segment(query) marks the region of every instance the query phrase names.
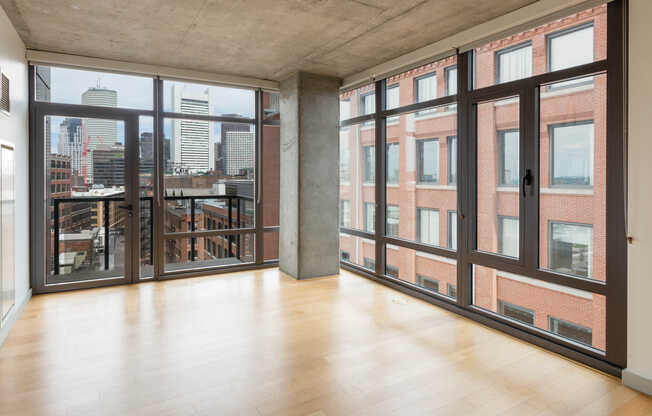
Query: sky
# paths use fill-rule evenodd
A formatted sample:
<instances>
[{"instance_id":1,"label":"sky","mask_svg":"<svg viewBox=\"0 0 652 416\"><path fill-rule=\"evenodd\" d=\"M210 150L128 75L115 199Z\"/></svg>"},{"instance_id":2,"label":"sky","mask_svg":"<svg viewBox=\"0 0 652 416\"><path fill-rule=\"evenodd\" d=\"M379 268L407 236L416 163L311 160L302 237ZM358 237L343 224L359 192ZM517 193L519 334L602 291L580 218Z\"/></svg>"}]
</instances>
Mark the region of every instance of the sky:
<instances>
[{"instance_id":1,"label":"sky","mask_svg":"<svg viewBox=\"0 0 652 416\"><path fill-rule=\"evenodd\" d=\"M51 67L51 101L56 103L81 104L81 95L90 88L99 86L117 91L118 107L145 110L153 110L153 85L152 78L92 71L63 68ZM180 84L184 86L185 90L194 93L202 93L208 88L212 103L211 115L238 114L247 117L254 118L255 108L255 95L253 90L177 82L173 81L164 81L164 107L167 112L172 110L170 94L174 84ZM59 131L59 125L63 121L63 117L52 117L51 122L51 148L53 152L57 151ZM141 117L140 132L152 132L153 117ZM216 139L220 137L220 123L215 122L210 124L214 130ZM119 134L118 141L124 143L124 128L118 127ZM170 137L172 123L165 123L166 137Z\"/></svg>"}]
</instances>

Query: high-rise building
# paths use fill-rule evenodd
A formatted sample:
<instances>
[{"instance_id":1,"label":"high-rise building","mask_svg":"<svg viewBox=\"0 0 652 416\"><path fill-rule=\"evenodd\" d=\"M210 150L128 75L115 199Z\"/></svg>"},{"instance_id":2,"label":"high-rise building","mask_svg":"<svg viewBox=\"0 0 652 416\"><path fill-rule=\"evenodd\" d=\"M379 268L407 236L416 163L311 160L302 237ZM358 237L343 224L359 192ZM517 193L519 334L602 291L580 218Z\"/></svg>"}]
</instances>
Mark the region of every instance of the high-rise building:
<instances>
[{"instance_id":1,"label":"high-rise building","mask_svg":"<svg viewBox=\"0 0 652 416\"><path fill-rule=\"evenodd\" d=\"M92 151L100 145L112 145L117 142L118 136L117 125L117 121L87 118L83 123L84 138L83 147L85 155L85 173L83 168L81 173L85 178L87 183L93 183L93 162ZM117 91L101 87L98 79L98 86L90 88L82 94L82 104L87 105L107 107L117 107Z\"/></svg>"},{"instance_id":2,"label":"high-rise building","mask_svg":"<svg viewBox=\"0 0 652 416\"><path fill-rule=\"evenodd\" d=\"M225 137L225 141L222 146L224 150L223 156L224 162L224 174L230 176L241 176L245 175L252 177L254 169L254 146L255 136L254 132L242 131L227 131Z\"/></svg>"},{"instance_id":3,"label":"high-rise building","mask_svg":"<svg viewBox=\"0 0 652 416\"><path fill-rule=\"evenodd\" d=\"M73 171L82 172L82 166L83 137L82 126L82 120L78 118L67 118L59 125L58 153L69 156L71 159L71 164Z\"/></svg>"},{"instance_id":4,"label":"high-rise building","mask_svg":"<svg viewBox=\"0 0 652 416\"><path fill-rule=\"evenodd\" d=\"M192 120L173 120L172 140L170 152L174 165L174 169L178 172L196 172L209 171L214 167L210 161L214 160L214 134L208 121ZM174 84L172 88L173 112L200 115L209 115L211 104L210 94L208 89L201 92L193 91L182 85Z\"/></svg>"},{"instance_id":5,"label":"high-rise building","mask_svg":"<svg viewBox=\"0 0 652 416\"><path fill-rule=\"evenodd\" d=\"M102 146L92 151L92 159L94 184L103 185L105 188L110 187L119 187L125 185L124 176L125 163L124 156L124 146L113 145L115 146Z\"/></svg>"},{"instance_id":6,"label":"high-rise building","mask_svg":"<svg viewBox=\"0 0 652 416\"><path fill-rule=\"evenodd\" d=\"M216 147L217 151L215 153L215 168L216 172L225 175L234 175L226 172L229 171L233 172L233 168L227 167L226 149L227 135L231 132L250 132L250 124L228 122L221 122L221 138L220 143L218 143ZM226 114L227 117L240 117L240 114ZM249 147L246 149L251 149L250 152L253 152L253 148ZM233 149L232 145L230 149Z\"/></svg>"}]
</instances>

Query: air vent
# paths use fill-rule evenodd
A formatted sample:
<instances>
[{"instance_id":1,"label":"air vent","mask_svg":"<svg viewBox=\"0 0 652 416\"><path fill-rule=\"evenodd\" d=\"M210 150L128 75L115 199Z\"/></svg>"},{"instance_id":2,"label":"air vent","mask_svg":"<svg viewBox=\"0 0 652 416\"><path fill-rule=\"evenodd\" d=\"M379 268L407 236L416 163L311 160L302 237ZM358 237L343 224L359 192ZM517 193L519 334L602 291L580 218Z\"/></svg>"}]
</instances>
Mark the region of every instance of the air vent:
<instances>
[{"instance_id":1,"label":"air vent","mask_svg":"<svg viewBox=\"0 0 652 416\"><path fill-rule=\"evenodd\" d=\"M0 106L0 110L7 112L10 112L10 99L9 80L3 73L1 76L1 89Z\"/></svg>"}]
</instances>

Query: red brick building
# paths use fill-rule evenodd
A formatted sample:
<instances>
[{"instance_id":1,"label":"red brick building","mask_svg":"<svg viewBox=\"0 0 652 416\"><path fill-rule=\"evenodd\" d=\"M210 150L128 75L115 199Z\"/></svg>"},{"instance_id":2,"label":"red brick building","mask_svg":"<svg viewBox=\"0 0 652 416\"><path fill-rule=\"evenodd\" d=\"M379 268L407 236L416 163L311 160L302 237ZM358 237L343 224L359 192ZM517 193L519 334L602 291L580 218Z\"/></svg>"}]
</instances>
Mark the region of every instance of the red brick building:
<instances>
[{"instance_id":1,"label":"red brick building","mask_svg":"<svg viewBox=\"0 0 652 416\"><path fill-rule=\"evenodd\" d=\"M539 267L567 275L600 280L605 280L606 229L606 75L597 76L540 87L539 161L540 165ZM455 104L388 118L386 132L386 185L387 205L387 236L455 250L457 242L457 113ZM478 250L509 257L519 258L519 145L519 98L477 104L478 179L477 212ZM600 6L477 48L475 52L475 85L479 88L606 58L606 6ZM483 267L476 266L474 273L474 304L481 307L599 349L605 349L605 297ZM375 232L375 128L373 121L341 128L341 226ZM457 265L453 259L388 245L386 254L387 274L447 296L456 297ZM456 56L387 78L387 107L392 108L454 94L457 88ZM374 241L341 233L341 259L372 269L376 262ZM375 111L373 84L341 94L342 120Z\"/></svg>"}]
</instances>

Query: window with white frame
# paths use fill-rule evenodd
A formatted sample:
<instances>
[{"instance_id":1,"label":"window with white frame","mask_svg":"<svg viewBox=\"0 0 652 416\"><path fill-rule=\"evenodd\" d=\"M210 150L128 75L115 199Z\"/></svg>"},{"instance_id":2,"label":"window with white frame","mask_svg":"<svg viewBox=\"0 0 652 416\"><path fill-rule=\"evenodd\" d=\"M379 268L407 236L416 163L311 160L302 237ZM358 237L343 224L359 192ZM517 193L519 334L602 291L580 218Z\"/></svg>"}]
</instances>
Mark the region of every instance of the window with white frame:
<instances>
[{"instance_id":1,"label":"window with white frame","mask_svg":"<svg viewBox=\"0 0 652 416\"><path fill-rule=\"evenodd\" d=\"M399 143L387 143L387 161L386 159L387 166L387 177L386 179L388 184L399 184L399 172L400 168L399 155Z\"/></svg>"},{"instance_id":2,"label":"window with white frame","mask_svg":"<svg viewBox=\"0 0 652 416\"><path fill-rule=\"evenodd\" d=\"M445 69L446 83L446 90L447 96L453 95L457 95L457 66L452 66Z\"/></svg>"},{"instance_id":3,"label":"window with white frame","mask_svg":"<svg viewBox=\"0 0 652 416\"><path fill-rule=\"evenodd\" d=\"M519 130L506 130L498 132L499 161L498 184L500 186L518 186L519 182L519 159L520 161L519 145L520 137Z\"/></svg>"},{"instance_id":4,"label":"window with white frame","mask_svg":"<svg viewBox=\"0 0 652 416\"><path fill-rule=\"evenodd\" d=\"M400 107L400 88L398 83L386 87L386 109L388 110ZM398 122L400 116L392 116L387 118L387 123L391 123Z\"/></svg>"},{"instance_id":5,"label":"window with white frame","mask_svg":"<svg viewBox=\"0 0 652 416\"><path fill-rule=\"evenodd\" d=\"M519 256L519 221L518 217L498 216L498 253L506 256L518 258Z\"/></svg>"},{"instance_id":6,"label":"window with white frame","mask_svg":"<svg viewBox=\"0 0 652 416\"><path fill-rule=\"evenodd\" d=\"M340 213L341 215L340 226L346 228L350 228L350 204L349 200L341 200L341 209Z\"/></svg>"},{"instance_id":7,"label":"window with white frame","mask_svg":"<svg viewBox=\"0 0 652 416\"><path fill-rule=\"evenodd\" d=\"M348 133L344 133L340 135L340 182L348 183L350 179L350 159L349 140Z\"/></svg>"},{"instance_id":8,"label":"window with white frame","mask_svg":"<svg viewBox=\"0 0 652 416\"><path fill-rule=\"evenodd\" d=\"M417 208L417 240L422 243L435 246L439 246L440 220L440 214L439 210L430 208Z\"/></svg>"},{"instance_id":9,"label":"window with white frame","mask_svg":"<svg viewBox=\"0 0 652 416\"><path fill-rule=\"evenodd\" d=\"M593 250L593 225L551 221L549 231L549 265L551 270L583 277L590 277L592 264Z\"/></svg>"},{"instance_id":10,"label":"window with white frame","mask_svg":"<svg viewBox=\"0 0 652 416\"><path fill-rule=\"evenodd\" d=\"M593 121L584 121L550 126L551 160L551 185L570 187L576 186L587 187L593 186L594 154L594 126Z\"/></svg>"},{"instance_id":11,"label":"window with white frame","mask_svg":"<svg viewBox=\"0 0 652 416\"><path fill-rule=\"evenodd\" d=\"M437 79L435 73L431 73L426 75L416 78L414 82L414 89L415 103L425 102L437 98ZM432 113L437 109L431 108L432 109L421 110L416 113L417 116Z\"/></svg>"},{"instance_id":12,"label":"window with white frame","mask_svg":"<svg viewBox=\"0 0 652 416\"><path fill-rule=\"evenodd\" d=\"M387 205L386 216L386 235L389 237L398 237L399 227L399 205Z\"/></svg>"},{"instance_id":13,"label":"window with white frame","mask_svg":"<svg viewBox=\"0 0 652 416\"><path fill-rule=\"evenodd\" d=\"M457 216L456 211L448 211L448 248L453 249L457 249Z\"/></svg>"},{"instance_id":14,"label":"window with white frame","mask_svg":"<svg viewBox=\"0 0 652 416\"><path fill-rule=\"evenodd\" d=\"M530 42L507 48L497 52L496 57L497 83L503 83L518 80L532 76L532 46Z\"/></svg>"},{"instance_id":15,"label":"window with white frame","mask_svg":"<svg viewBox=\"0 0 652 416\"><path fill-rule=\"evenodd\" d=\"M375 231L376 214L375 203L371 202L364 202L364 210L363 214L364 218L364 231L374 233Z\"/></svg>"},{"instance_id":16,"label":"window with white frame","mask_svg":"<svg viewBox=\"0 0 652 416\"><path fill-rule=\"evenodd\" d=\"M349 100L340 100L340 120L346 120L350 118L351 118L351 101Z\"/></svg>"}]
</instances>

